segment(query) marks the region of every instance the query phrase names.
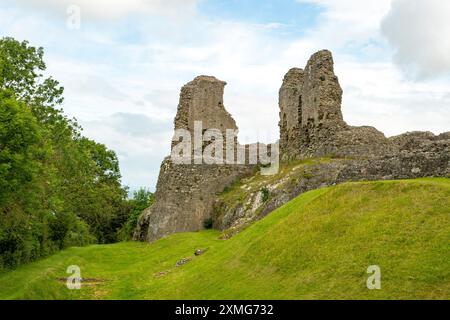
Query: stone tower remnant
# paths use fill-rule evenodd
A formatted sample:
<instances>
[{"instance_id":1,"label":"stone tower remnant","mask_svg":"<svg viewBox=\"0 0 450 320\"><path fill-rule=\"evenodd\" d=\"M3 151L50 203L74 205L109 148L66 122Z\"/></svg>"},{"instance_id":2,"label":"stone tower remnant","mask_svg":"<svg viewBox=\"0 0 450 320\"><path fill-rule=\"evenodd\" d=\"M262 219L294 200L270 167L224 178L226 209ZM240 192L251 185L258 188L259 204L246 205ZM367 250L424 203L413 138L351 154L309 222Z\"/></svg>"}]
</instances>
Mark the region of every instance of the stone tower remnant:
<instances>
[{"instance_id":1,"label":"stone tower remnant","mask_svg":"<svg viewBox=\"0 0 450 320\"><path fill-rule=\"evenodd\" d=\"M204 228L204 224L211 216L215 196L239 178L252 174L256 170L254 166L247 165L207 164L195 164L193 160L191 164L175 164L169 156L162 163L158 180L154 204L144 212L140 219L134 238L138 240L153 241L170 234L180 232L198 231ZM226 130L238 130L235 121L225 108L223 101L224 88L226 83L210 76L199 76L184 86L181 90L177 114L174 121L175 130L184 129L194 135L196 122L201 122L203 131L210 129L216 129L225 134ZM202 144L199 148L205 148Z\"/></svg>"},{"instance_id":2,"label":"stone tower remnant","mask_svg":"<svg viewBox=\"0 0 450 320\"><path fill-rule=\"evenodd\" d=\"M375 156L384 153L392 148L383 133L372 127L351 127L344 121L341 109L342 97L343 92L338 79L334 72L334 65L332 53L326 49L313 54L304 69L293 68L286 74L279 93L280 121L280 150L283 161L307 157L328 156L358 156L362 155Z\"/></svg>"},{"instance_id":3,"label":"stone tower remnant","mask_svg":"<svg viewBox=\"0 0 450 320\"><path fill-rule=\"evenodd\" d=\"M224 132L227 129L237 130L236 122L229 113L225 110L223 98L226 82L222 81L210 76L199 76L181 88L180 100L176 117L174 123L175 129L186 129L194 133L194 121L202 121L204 129L210 128L219 129Z\"/></svg>"}]
</instances>

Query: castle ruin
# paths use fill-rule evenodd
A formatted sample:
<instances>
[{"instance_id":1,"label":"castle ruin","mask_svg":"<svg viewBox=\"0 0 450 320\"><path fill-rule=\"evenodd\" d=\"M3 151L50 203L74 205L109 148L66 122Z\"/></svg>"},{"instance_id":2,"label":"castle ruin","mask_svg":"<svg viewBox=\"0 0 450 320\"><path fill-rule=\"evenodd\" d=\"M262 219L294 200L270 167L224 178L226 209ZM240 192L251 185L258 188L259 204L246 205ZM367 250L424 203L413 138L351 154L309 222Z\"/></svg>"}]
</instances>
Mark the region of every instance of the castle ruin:
<instances>
[{"instance_id":1,"label":"castle ruin","mask_svg":"<svg viewBox=\"0 0 450 320\"><path fill-rule=\"evenodd\" d=\"M272 198L260 212L266 214L307 190L347 181L399 179L439 176L450 176L450 131L437 136L429 132L413 132L389 138L373 127L351 127L344 121L341 109L342 93L338 78L334 72L332 52L324 50L316 53L311 57L304 69L293 68L285 75L279 94L280 122L280 155L283 162L327 156L338 160L312 168L313 178L302 181L297 185L273 194ZM135 235L135 240L152 241L173 233L202 230L205 220L214 217L215 201L219 193L236 181L255 173L255 165L217 165L195 164L176 165L167 157L161 165L154 205L142 214ZM193 133L195 121L202 121L205 129L212 128L222 130L237 129L236 123L223 105L223 92L226 83L213 77L200 76L182 88L174 129L183 128ZM233 223L236 208L224 208L228 213L227 222L215 221L215 226L224 229ZM245 214L240 207L239 217Z\"/></svg>"}]
</instances>

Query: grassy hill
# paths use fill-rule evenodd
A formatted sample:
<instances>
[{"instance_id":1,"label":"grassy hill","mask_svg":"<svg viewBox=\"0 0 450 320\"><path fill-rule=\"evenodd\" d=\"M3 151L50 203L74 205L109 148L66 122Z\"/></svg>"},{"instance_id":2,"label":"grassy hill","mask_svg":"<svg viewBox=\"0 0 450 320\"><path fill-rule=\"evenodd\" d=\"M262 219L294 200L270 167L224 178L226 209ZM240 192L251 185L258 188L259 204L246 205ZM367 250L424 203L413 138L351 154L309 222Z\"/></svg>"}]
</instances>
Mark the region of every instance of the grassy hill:
<instances>
[{"instance_id":1,"label":"grassy hill","mask_svg":"<svg viewBox=\"0 0 450 320\"><path fill-rule=\"evenodd\" d=\"M419 180L353 183L312 191L295 199L229 240L219 240L219 232L208 231L175 235L152 244L138 243L124 243L69 249L43 260L0 275L0 299L7 299L320 299L450 299L450 179L419 179ZM59 278L68 276L65 272L69 265L81 266L82 277L94 280L83 284L82 290L68 290ZM367 268L370 264L381 266L381 290L367 290ZM193 260L179 267L175 267L176 262L189 256ZM194 257L194 249L209 248L202 256Z\"/></svg>"}]
</instances>

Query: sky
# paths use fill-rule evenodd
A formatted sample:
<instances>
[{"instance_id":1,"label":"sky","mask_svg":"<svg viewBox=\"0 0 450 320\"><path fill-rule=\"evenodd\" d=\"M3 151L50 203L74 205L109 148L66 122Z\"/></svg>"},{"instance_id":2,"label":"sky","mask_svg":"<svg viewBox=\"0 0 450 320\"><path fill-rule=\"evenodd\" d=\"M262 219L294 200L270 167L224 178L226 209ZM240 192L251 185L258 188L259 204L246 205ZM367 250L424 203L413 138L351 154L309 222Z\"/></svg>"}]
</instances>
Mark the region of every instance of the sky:
<instances>
[{"instance_id":1,"label":"sky","mask_svg":"<svg viewBox=\"0 0 450 320\"><path fill-rule=\"evenodd\" d=\"M436 134L450 130L450 1L442 0L95 0L2 0L0 4L0 37L11 36L19 40L29 40L32 45L44 47L48 73L58 80L65 88L64 111L70 117L75 117L84 129L83 134L115 151L119 157L123 184L134 190L140 187L155 189L161 161L170 153L170 141L181 87L198 75L212 75L227 82L225 90L225 106L238 123L240 143L248 143L257 141L269 143L278 140L278 91L285 73L292 67L304 67L309 57L318 50L327 49L333 51L336 73L344 90L343 111L345 120L351 125L373 125L390 137L408 131L430 131Z\"/></svg>"}]
</instances>

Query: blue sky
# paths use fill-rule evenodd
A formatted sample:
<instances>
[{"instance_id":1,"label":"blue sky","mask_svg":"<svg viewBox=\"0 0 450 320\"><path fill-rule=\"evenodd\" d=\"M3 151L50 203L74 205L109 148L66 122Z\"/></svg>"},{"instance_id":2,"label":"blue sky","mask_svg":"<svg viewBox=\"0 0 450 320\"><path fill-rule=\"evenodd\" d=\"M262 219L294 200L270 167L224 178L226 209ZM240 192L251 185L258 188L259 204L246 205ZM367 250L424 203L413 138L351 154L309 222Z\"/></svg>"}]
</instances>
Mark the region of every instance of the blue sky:
<instances>
[{"instance_id":1,"label":"blue sky","mask_svg":"<svg viewBox=\"0 0 450 320\"><path fill-rule=\"evenodd\" d=\"M307 29L314 27L320 12L324 10L321 6L313 3L301 3L297 1L287 0L281 0L277 1L269 0L219 0L215 1L201 1L197 9L204 15L232 21L245 21L249 23L268 24L280 24L285 26L291 28L290 36L297 36Z\"/></svg>"},{"instance_id":2,"label":"blue sky","mask_svg":"<svg viewBox=\"0 0 450 320\"><path fill-rule=\"evenodd\" d=\"M450 130L450 39L450 1L432 0L148 0L3 0L0 5L0 36L11 36L45 48L48 72L64 85L66 98L64 109L69 116L76 117L84 128L85 135L105 144L118 153L124 183L134 189L140 186L155 187L161 160L168 154L180 87L200 74L213 75L228 82L225 93L225 106L237 121L241 142L274 142L278 137L278 91L284 74L292 67L304 67L309 56L318 50L326 48L333 51L336 71L344 91L343 111L346 121L353 125L374 125L389 136L407 131L422 130L437 133ZM80 29L72 30L67 26L67 7L76 4L81 12Z\"/></svg>"}]
</instances>

